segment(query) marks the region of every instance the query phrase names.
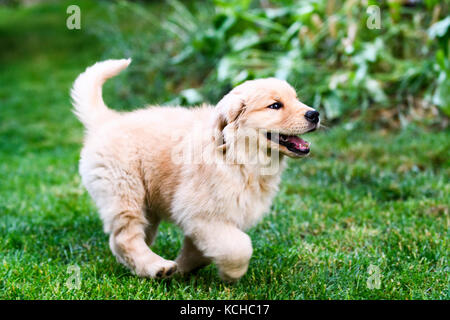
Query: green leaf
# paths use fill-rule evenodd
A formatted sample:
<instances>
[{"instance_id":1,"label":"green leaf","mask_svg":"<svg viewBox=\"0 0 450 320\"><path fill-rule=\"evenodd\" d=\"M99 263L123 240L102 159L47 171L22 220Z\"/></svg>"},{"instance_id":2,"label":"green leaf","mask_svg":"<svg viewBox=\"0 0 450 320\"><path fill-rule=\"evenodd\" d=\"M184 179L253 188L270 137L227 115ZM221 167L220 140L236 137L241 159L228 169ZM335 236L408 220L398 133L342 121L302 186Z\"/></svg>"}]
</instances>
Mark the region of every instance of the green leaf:
<instances>
[{"instance_id":1,"label":"green leaf","mask_svg":"<svg viewBox=\"0 0 450 320\"><path fill-rule=\"evenodd\" d=\"M287 80L293 70L295 63L299 58L299 51L297 50L291 50L286 54L280 57L277 62L277 66L278 66L275 74L276 78Z\"/></svg>"},{"instance_id":2,"label":"green leaf","mask_svg":"<svg viewBox=\"0 0 450 320\"><path fill-rule=\"evenodd\" d=\"M450 26L450 16L447 16L446 18L433 24L428 30L428 33L429 37L433 39L437 37L444 37L444 36L447 32Z\"/></svg>"},{"instance_id":3,"label":"green leaf","mask_svg":"<svg viewBox=\"0 0 450 320\"><path fill-rule=\"evenodd\" d=\"M189 88L180 92L180 96L184 98L189 105L193 105L201 103L204 99L202 95L200 94L198 90L193 88Z\"/></svg>"},{"instance_id":4,"label":"green leaf","mask_svg":"<svg viewBox=\"0 0 450 320\"><path fill-rule=\"evenodd\" d=\"M260 39L258 35L255 31L251 30L247 30L241 35L237 35L233 37L229 40L231 47L233 51L240 51L246 48L248 48L260 42Z\"/></svg>"},{"instance_id":5,"label":"green leaf","mask_svg":"<svg viewBox=\"0 0 450 320\"><path fill-rule=\"evenodd\" d=\"M440 69L447 72L448 75L450 72L448 64L448 59L446 59L444 51L441 49L436 52L436 62Z\"/></svg>"},{"instance_id":6,"label":"green leaf","mask_svg":"<svg viewBox=\"0 0 450 320\"><path fill-rule=\"evenodd\" d=\"M337 118L340 117L343 111L343 104L340 98L335 94L330 94L323 99L323 104L325 111L325 112L327 119L332 120Z\"/></svg>"},{"instance_id":7,"label":"green leaf","mask_svg":"<svg viewBox=\"0 0 450 320\"><path fill-rule=\"evenodd\" d=\"M242 11L241 16L243 19L255 24L255 28L258 25L266 29L267 29L280 32L284 32L285 30L284 26L272 21L266 17L262 17L252 13L247 12L243 12Z\"/></svg>"},{"instance_id":8,"label":"green leaf","mask_svg":"<svg viewBox=\"0 0 450 320\"><path fill-rule=\"evenodd\" d=\"M217 78L219 81L223 81L229 78L230 75L231 63L230 59L228 57L224 57L219 61L217 69Z\"/></svg>"},{"instance_id":9,"label":"green leaf","mask_svg":"<svg viewBox=\"0 0 450 320\"><path fill-rule=\"evenodd\" d=\"M441 72L438 79L438 85L434 93L432 98L432 102L436 105L448 116L450 116L450 80L444 72Z\"/></svg>"},{"instance_id":10,"label":"green leaf","mask_svg":"<svg viewBox=\"0 0 450 320\"><path fill-rule=\"evenodd\" d=\"M366 79L365 83L365 87L369 93L372 98L377 102L380 103L384 103L388 100L386 95L382 89L380 84L378 81L368 78L370 79Z\"/></svg>"}]
</instances>

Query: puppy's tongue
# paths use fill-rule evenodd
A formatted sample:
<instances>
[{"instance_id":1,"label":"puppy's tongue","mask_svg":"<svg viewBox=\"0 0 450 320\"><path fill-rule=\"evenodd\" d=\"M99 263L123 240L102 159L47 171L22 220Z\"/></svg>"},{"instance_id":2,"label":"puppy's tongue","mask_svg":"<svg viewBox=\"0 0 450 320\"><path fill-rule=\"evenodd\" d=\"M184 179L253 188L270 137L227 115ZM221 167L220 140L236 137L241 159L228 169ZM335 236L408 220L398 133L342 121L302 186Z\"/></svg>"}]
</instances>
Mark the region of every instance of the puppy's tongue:
<instances>
[{"instance_id":1,"label":"puppy's tongue","mask_svg":"<svg viewBox=\"0 0 450 320\"><path fill-rule=\"evenodd\" d=\"M289 143L297 149L301 150L305 150L309 149L310 145L308 142L297 136L291 135L293 136L287 135L280 135L280 139L285 142L287 142Z\"/></svg>"}]
</instances>

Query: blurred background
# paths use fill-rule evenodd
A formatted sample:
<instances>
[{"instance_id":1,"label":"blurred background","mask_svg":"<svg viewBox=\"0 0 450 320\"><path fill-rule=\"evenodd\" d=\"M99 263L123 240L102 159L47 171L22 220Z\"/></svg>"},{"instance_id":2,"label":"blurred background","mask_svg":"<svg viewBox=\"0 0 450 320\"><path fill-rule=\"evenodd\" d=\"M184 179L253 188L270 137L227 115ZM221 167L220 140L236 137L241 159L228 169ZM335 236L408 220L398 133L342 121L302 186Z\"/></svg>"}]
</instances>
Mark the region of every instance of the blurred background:
<instances>
[{"instance_id":1,"label":"blurred background","mask_svg":"<svg viewBox=\"0 0 450 320\"><path fill-rule=\"evenodd\" d=\"M154 298L299 299L303 298L340 299L380 298L384 299L449 298L448 235L450 196L450 79L449 44L450 30L449 1L427 0L326 0L102 1L66 1L0 0L0 298ZM128 69L105 84L104 100L113 109L130 110L151 104L191 106L205 102L216 104L229 89L246 80L264 77L285 79L294 86L301 101L321 111L324 128L306 137L313 145L310 157L290 164L269 216L250 232L255 249L248 275L235 287L228 287L219 281L212 266L202 270L199 277L169 282L154 282L136 278L116 263L109 250L96 209L81 184L77 168L84 130L71 112L69 93L74 78L98 60L131 57L133 62ZM154 250L173 260L183 238L179 231L164 224ZM84 290L70 291L65 286L67 265L81 266ZM366 286L367 267L377 265L383 274L381 290L372 290ZM66 11L74 4L80 8L80 28L71 29L74 11Z\"/></svg>"},{"instance_id":2,"label":"blurred background","mask_svg":"<svg viewBox=\"0 0 450 320\"><path fill-rule=\"evenodd\" d=\"M414 121L432 125L446 126L450 115L449 30L448 2L432 0L364 1L351 0L347 1L268 1L233 1L189 2L168 1L160 7L148 7L138 2L120 2L105 9L115 24L99 26L94 33L108 47L107 56L134 56L133 72L126 79L133 94L123 92L125 99L136 99L132 104L155 100L192 105L206 100L213 103L234 86L248 79L274 76L286 80L295 86L304 102L320 110L328 121L363 119L369 127L373 121L389 127L398 127ZM126 17L131 15L135 17L131 23Z\"/></svg>"},{"instance_id":3,"label":"blurred background","mask_svg":"<svg viewBox=\"0 0 450 320\"><path fill-rule=\"evenodd\" d=\"M320 110L328 123L343 121L364 121L365 126L385 126L389 128L398 128L413 122L445 128L450 114L450 84L449 43L450 27L449 2L434 0L347 1L331 0L291 1L246 0L184 1L170 0L166 1L81 1L81 29L68 31L61 24L58 36L77 37L79 33L95 38L95 48L102 48L97 60L113 57L133 57L133 63L126 76L115 84L115 90L123 102L122 108L130 108L150 103L195 105L207 101L215 104L229 89L246 80L273 76L286 80L295 86L304 102ZM50 1L14 0L1 0L13 15L16 9L24 15L30 7ZM41 6L42 13L38 23L43 27L52 18L49 10L65 9L61 2L55 2L53 7ZM25 40L29 50L41 52L39 33ZM3 54L12 53L11 38L3 38L1 43ZM2 18L4 26L10 17L6 10ZM58 31L40 30L49 36ZM65 16L58 16L61 22Z\"/></svg>"}]
</instances>

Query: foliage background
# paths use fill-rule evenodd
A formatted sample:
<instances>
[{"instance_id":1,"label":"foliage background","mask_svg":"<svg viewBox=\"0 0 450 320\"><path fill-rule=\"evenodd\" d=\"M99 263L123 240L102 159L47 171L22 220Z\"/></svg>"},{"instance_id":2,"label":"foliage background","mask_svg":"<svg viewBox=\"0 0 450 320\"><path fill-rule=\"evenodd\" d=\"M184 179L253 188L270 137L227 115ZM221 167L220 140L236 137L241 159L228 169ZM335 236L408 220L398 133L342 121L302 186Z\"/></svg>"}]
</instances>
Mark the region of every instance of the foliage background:
<instances>
[{"instance_id":1,"label":"foliage background","mask_svg":"<svg viewBox=\"0 0 450 320\"><path fill-rule=\"evenodd\" d=\"M106 8L112 23L99 25L95 34L107 43L107 56L134 56L134 66L126 81L132 85L133 97L126 96L131 105L146 102L162 95L168 103L197 104L206 99L213 104L232 87L248 79L273 76L287 80L297 88L302 99L308 104L320 110L329 121L363 117L366 122L376 121L388 126L403 125L413 121L446 126L450 113L449 42L450 18L448 14L448 4L440 1L342 1L334 0L290 1L232 1L192 2L186 5L176 0L167 1L169 14L161 24L156 17L157 13L137 3L123 1ZM367 26L372 23L369 7L374 5L380 10L379 29L371 29ZM131 30L119 22L130 12L138 18L140 23ZM157 28L157 32L149 36L146 30ZM124 88L124 82L116 85ZM149 89L147 83L154 84Z\"/></svg>"},{"instance_id":2,"label":"foliage background","mask_svg":"<svg viewBox=\"0 0 450 320\"><path fill-rule=\"evenodd\" d=\"M450 133L448 129L449 30L448 1L379 1L382 29L372 31L366 27L368 1L186 1L35 1L1 0L0 5L0 298L9 299L449 299L448 233L450 197ZM83 138L83 129L71 112L69 90L76 76L99 59L133 57L129 69L105 84L104 98L111 108L129 110L151 103L192 105L205 100L215 104L230 87L247 79L264 76L284 77L294 85L303 101L319 109L328 128L305 137L314 144L311 156L301 161L291 161L269 215L249 232L255 249L248 273L235 285L221 282L213 265L191 276L160 280L138 279L116 262L110 251L96 208L81 184L77 166ZM177 228L164 223L153 249L167 259L175 259L181 245L182 235ZM66 25L66 7L76 2L82 10L82 30L67 30ZM69 277L68 268L75 265L80 267L82 278L80 290L72 290L65 285ZM370 289L367 285L369 265L379 266L381 274L381 289Z\"/></svg>"}]
</instances>

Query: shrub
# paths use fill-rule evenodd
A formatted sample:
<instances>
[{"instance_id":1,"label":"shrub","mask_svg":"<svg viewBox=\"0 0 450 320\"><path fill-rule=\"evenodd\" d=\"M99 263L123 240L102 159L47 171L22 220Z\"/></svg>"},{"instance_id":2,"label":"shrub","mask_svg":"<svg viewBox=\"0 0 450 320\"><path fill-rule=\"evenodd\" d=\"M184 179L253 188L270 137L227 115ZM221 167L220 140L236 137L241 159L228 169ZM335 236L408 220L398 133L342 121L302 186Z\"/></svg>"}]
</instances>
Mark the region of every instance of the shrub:
<instances>
[{"instance_id":1,"label":"shrub","mask_svg":"<svg viewBox=\"0 0 450 320\"><path fill-rule=\"evenodd\" d=\"M304 102L321 110L329 121L366 114L366 110L375 110L379 118L393 118L405 123L411 120L431 118L444 124L450 115L449 80L449 33L450 17L439 20L448 14L448 6L438 1L344 1L332 0L284 1L216 0L212 3L196 2L185 5L175 0L170 0L168 6L161 4L161 10L169 13L162 17L138 3L120 2L107 8L116 23L113 31L110 23L99 28L97 33L110 49L108 56L133 56L134 66L126 81L134 94L124 95L134 101L156 101L193 105L205 100L215 103L230 88L246 80L274 76L288 81L295 86ZM368 20L375 17L368 8L380 10L381 29L368 28ZM132 27L123 27L122 18L128 13L140 20Z\"/></svg>"}]
</instances>

